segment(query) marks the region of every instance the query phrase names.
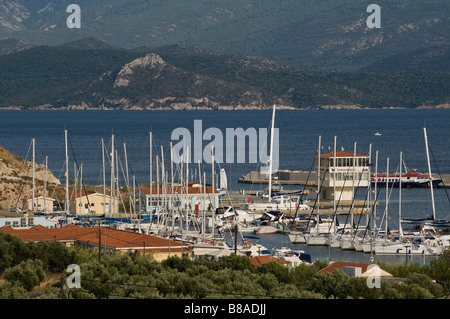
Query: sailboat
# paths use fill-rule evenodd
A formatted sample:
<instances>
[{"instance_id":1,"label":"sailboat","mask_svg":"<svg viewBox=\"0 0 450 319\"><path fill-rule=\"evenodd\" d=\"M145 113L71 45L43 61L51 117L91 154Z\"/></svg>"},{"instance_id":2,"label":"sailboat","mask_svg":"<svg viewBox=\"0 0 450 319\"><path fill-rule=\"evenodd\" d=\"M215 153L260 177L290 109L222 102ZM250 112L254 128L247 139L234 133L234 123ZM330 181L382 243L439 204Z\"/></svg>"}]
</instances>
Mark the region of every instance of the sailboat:
<instances>
[{"instance_id":1,"label":"sailboat","mask_svg":"<svg viewBox=\"0 0 450 319\"><path fill-rule=\"evenodd\" d=\"M420 255L439 255L444 251L445 245L444 241L439 239L435 230L431 225L436 219L435 203L434 200L433 184L429 182L432 208L432 216L424 219L402 219L399 212L399 238L403 239L403 242L387 243L380 245L375 245L375 253L379 255L399 254ZM413 221L426 223L423 229L431 228L434 232L434 236L425 236L424 231L418 236L413 236L413 241L404 241L405 237L402 230L401 224L406 221L409 222ZM426 129L424 127L424 135L429 176L431 180L431 170Z\"/></svg>"},{"instance_id":2,"label":"sailboat","mask_svg":"<svg viewBox=\"0 0 450 319\"><path fill-rule=\"evenodd\" d=\"M226 172L224 168L222 168L220 169L219 182L219 189L216 190L219 192L219 196L224 195L225 195L228 189L228 184Z\"/></svg>"},{"instance_id":3,"label":"sailboat","mask_svg":"<svg viewBox=\"0 0 450 319\"><path fill-rule=\"evenodd\" d=\"M273 158L274 136L274 125L275 121L276 105L274 105L273 108L271 123L270 151L268 172L267 172L269 180L268 187L268 192L267 201L254 203L249 203L247 209L250 211L264 211L283 210L287 210L296 209L298 204L300 209L309 209L309 206L305 204L301 204L296 200L298 196L291 196L285 195L273 196L272 187L273 189Z\"/></svg>"}]
</instances>

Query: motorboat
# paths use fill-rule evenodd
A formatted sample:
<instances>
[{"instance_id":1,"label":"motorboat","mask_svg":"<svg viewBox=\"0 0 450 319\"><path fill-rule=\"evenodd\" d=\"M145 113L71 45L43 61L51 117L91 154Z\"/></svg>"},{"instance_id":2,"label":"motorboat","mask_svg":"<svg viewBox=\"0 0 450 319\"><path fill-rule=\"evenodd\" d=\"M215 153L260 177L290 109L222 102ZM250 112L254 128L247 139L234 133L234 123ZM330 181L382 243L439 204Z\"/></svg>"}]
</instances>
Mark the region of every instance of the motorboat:
<instances>
[{"instance_id":1,"label":"motorboat","mask_svg":"<svg viewBox=\"0 0 450 319\"><path fill-rule=\"evenodd\" d=\"M276 210L287 211L306 210L310 209L309 205L303 203L299 203L299 202L295 200L290 196L280 195L282 196L277 196L273 197L270 201L264 202L249 203L247 209L249 211L271 211Z\"/></svg>"},{"instance_id":2,"label":"motorboat","mask_svg":"<svg viewBox=\"0 0 450 319\"><path fill-rule=\"evenodd\" d=\"M291 262L292 266L297 266L304 263L309 264L313 263L312 262L311 257L310 255L305 253L305 251L301 250L293 250L289 248L285 247L282 247L282 248L274 250L272 255L275 257Z\"/></svg>"}]
</instances>

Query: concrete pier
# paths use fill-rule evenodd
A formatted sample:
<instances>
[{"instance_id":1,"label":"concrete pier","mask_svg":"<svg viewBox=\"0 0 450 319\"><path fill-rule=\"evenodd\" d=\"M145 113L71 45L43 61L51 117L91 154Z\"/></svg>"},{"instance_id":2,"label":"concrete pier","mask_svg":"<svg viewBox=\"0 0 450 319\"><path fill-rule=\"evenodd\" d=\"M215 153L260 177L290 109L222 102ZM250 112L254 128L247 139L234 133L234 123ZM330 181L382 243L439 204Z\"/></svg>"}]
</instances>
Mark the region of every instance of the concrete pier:
<instances>
[{"instance_id":1,"label":"concrete pier","mask_svg":"<svg viewBox=\"0 0 450 319\"><path fill-rule=\"evenodd\" d=\"M273 183L276 183L284 185L317 185L317 173L314 171L309 172L305 171L280 170L273 174ZM241 177L238 181L239 183L258 184L268 184L268 174L264 174L258 171L251 171ZM443 187L450 188L450 174L442 174L443 183L442 183L437 187Z\"/></svg>"}]
</instances>

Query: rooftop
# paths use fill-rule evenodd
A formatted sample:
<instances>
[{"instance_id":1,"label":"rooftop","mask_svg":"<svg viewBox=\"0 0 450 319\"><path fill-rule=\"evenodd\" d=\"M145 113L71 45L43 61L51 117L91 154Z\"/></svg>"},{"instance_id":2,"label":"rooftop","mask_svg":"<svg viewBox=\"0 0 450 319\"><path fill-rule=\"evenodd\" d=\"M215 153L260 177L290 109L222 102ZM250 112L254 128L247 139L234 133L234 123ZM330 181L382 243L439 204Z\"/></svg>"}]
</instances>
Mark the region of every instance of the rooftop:
<instances>
[{"instance_id":1,"label":"rooftop","mask_svg":"<svg viewBox=\"0 0 450 319\"><path fill-rule=\"evenodd\" d=\"M361 273L364 277L368 275L370 275L374 273L374 269L379 269L379 271L378 275L381 277L392 277L392 275L387 272L383 270L376 264L357 263L353 262L340 261L336 261L331 263L326 267L320 270L321 273L326 272L332 272L336 269L341 269L344 267L357 267L361 268Z\"/></svg>"},{"instance_id":2,"label":"rooftop","mask_svg":"<svg viewBox=\"0 0 450 319\"><path fill-rule=\"evenodd\" d=\"M161 252L169 251L169 246L171 251L180 251L182 246L186 249L184 245L179 242L149 235L142 234L134 232L104 227L82 227L72 224L61 228L48 228L38 225L28 229L14 229L8 226L1 227L0 231L14 235L19 237L26 241L55 240L63 242L81 242L95 244L99 244L99 233L101 233L101 245L105 245L118 249L129 249L138 250L145 249L146 251L157 250Z\"/></svg>"},{"instance_id":3,"label":"rooftop","mask_svg":"<svg viewBox=\"0 0 450 319\"><path fill-rule=\"evenodd\" d=\"M355 155L353 152L343 151L337 151L336 153L336 157L368 157L368 155L360 154L356 153ZM321 154L320 157L335 157L334 152L330 152L330 153ZM317 158L317 155L316 156Z\"/></svg>"},{"instance_id":4,"label":"rooftop","mask_svg":"<svg viewBox=\"0 0 450 319\"><path fill-rule=\"evenodd\" d=\"M251 257L250 260L253 265L258 266L271 261L276 262L283 265L290 264L288 261L274 257L266 255L261 256Z\"/></svg>"}]
</instances>

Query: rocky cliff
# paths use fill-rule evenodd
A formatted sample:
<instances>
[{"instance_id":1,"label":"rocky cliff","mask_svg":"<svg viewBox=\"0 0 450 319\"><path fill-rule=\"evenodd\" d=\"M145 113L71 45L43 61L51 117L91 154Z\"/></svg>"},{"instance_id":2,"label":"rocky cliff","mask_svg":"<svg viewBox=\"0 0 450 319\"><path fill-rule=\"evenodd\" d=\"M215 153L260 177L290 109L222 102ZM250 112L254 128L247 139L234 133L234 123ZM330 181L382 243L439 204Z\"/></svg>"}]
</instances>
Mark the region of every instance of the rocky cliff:
<instances>
[{"instance_id":1,"label":"rocky cliff","mask_svg":"<svg viewBox=\"0 0 450 319\"><path fill-rule=\"evenodd\" d=\"M11 208L15 206L22 197L32 197L32 162L24 160L0 146L0 208L5 209ZM46 172L46 168L45 165L39 164L35 164L35 174L36 178L35 195L41 197L44 193L44 184ZM60 181L47 169L47 195L51 198L56 186L60 185Z\"/></svg>"}]
</instances>

